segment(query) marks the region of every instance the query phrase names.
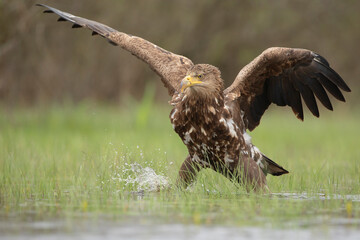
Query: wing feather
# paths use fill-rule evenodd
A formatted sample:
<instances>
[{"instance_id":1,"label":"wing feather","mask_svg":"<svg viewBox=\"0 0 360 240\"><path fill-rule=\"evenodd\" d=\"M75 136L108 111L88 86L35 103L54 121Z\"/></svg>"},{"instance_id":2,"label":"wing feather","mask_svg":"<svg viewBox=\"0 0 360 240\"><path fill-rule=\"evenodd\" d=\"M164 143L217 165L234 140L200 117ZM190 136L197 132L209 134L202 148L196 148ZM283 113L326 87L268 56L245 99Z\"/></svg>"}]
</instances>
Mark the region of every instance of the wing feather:
<instances>
[{"instance_id":1,"label":"wing feather","mask_svg":"<svg viewBox=\"0 0 360 240\"><path fill-rule=\"evenodd\" d=\"M317 69L328 79L343 90L349 92L350 90L350 89L339 75L338 73L337 73L332 69L328 66L325 65L317 59L315 58L314 62L318 63L316 66Z\"/></svg>"},{"instance_id":2,"label":"wing feather","mask_svg":"<svg viewBox=\"0 0 360 240\"><path fill-rule=\"evenodd\" d=\"M345 99L342 93L337 86L333 82L329 81L328 80L322 73L318 73L320 74L317 74L317 78L320 83L324 86L326 90L332 94L335 98L341 101L345 102Z\"/></svg>"},{"instance_id":3,"label":"wing feather","mask_svg":"<svg viewBox=\"0 0 360 240\"><path fill-rule=\"evenodd\" d=\"M304 116L303 112L303 108L301 99L300 92L296 91L297 90L293 87L294 77L291 75L289 75L289 80L291 81L283 81L284 85L284 88L282 89L288 89L288 91L284 91L287 93L288 98L287 105L290 105L295 115L298 119L303 120Z\"/></svg>"},{"instance_id":4,"label":"wing feather","mask_svg":"<svg viewBox=\"0 0 360 240\"><path fill-rule=\"evenodd\" d=\"M248 130L253 130L260 122L261 117L270 104L273 103L279 106L290 106L297 118L303 120L304 116L301 98L314 116L319 117L319 111L316 98L329 110L334 110L327 94L328 92L340 101L345 101L344 97L341 91L350 92L350 89L338 73L333 70L325 58L317 54L305 49L279 48L277 47L266 50L240 71L233 84L224 91L225 101L229 106L234 106L228 103L235 101L241 106L234 109L233 114L238 114L235 109L239 109L244 112L244 121Z\"/></svg>"},{"instance_id":5,"label":"wing feather","mask_svg":"<svg viewBox=\"0 0 360 240\"><path fill-rule=\"evenodd\" d=\"M318 81L317 79L307 76L309 75L303 74L302 73L301 77L303 80L305 85L307 85L323 105L325 107L330 110L333 110L333 108L329 98L326 93L326 92L323 87Z\"/></svg>"},{"instance_id":6,"label":"wing feather","mask_svg":"<svg viewBox=\"0 0 360 240\"><path fill-rule=\"evenodd\" d=\"M295 82L295 89L300 92L301 95L306 105L312 113L314 116L319 117L319 112L315 98L313 93L311 89L307 85L302 82L301 83L301 78L300 76L296 76L295 79L294 84Z\"/></svg>"},{"instance_id":7,"label":"wing feather","mask_svg":"<svg viewBox=\"0 0 360 240\"><path fill-rule=\"evenodd\" d=\"M164 85L168 90L170 95L172 95L180 90L181 79L184 78L187 72L193 65L192 61L186 57L169 52L142 38L123 33L103 24L67 13L43 4L36 4L47 9L43 12L57 14L59 17L58 21L68 21L73 23L72 28L79 28L83 27L91 30L93 35L99 35L107 39L112 44L121 47L148 64L152 70L154 70L161 78Z\"/></svg>"}]
</instances>

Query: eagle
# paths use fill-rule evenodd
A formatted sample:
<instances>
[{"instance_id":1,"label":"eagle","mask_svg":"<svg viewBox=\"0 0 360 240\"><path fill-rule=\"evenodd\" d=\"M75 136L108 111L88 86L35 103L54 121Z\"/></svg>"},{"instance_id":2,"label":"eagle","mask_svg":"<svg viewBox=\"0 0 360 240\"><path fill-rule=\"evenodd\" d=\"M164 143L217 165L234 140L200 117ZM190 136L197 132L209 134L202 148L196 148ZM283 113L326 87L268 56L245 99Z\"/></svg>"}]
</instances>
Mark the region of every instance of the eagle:
<instances>
[{"instance_id":1,"label":"eagle","mask_svg":"<svg viewBox=\"0 0 360 240\"><path fill-rule=\"evenodd\" d=\"M299 120L304 120L302 101L315 117L319 117L319 111L316 98L329 110L334 110L327 94L329 93L340 101L346 102L341 91L350 92L351 90L338 73L333 70L325 58L310 50L294 48L274 47L269 48L264 51L252 61L240 70L233 83L225 89L220 70L216 67L209 64L195 64L187 57L175 54L160 47L142 38L118 31L103 24L67 13L43 4L36 4L45 8L44 13L54 13L59 16L58 21L67 21L72 23L73 28L86 28L91 30L93 35L99 35L107 40L113 45L121 47L149 65L152 70L159 75L162 82L167 89L171 98L169 102L173 106L169 117L174 130L180 137L188 150L188 154L180 168L177 185L181 187L185 187L194 182L199 171L205 168L212 169L241 184L249 191L268 190L266 179L267 174L278 176L289 173L284 168L267 157L254 145L248 132L254 130L259 124L262 116L272 103L281 106L289 106Z\"/></svg>"}]
</instances>

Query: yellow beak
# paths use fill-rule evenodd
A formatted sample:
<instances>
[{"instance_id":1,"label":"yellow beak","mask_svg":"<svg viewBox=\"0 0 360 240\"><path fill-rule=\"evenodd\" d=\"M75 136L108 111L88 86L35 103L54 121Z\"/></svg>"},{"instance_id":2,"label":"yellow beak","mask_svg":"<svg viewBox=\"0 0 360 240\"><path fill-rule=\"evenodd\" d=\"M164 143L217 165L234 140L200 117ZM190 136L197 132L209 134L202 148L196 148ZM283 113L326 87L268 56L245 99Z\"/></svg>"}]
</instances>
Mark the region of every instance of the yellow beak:
<instances>
[{"instance_id":1,"label":"yellow beak","mask_svg":"<svg viewBox=\"0 0 360 240\"><path fill-rule=\"evenodd\" d=\"M202 83L202 81L199 81L197 77L187 76L182 80L181 85L181 92L182 92L188 87L198 84Z\"/></svg>"}]
</instances>

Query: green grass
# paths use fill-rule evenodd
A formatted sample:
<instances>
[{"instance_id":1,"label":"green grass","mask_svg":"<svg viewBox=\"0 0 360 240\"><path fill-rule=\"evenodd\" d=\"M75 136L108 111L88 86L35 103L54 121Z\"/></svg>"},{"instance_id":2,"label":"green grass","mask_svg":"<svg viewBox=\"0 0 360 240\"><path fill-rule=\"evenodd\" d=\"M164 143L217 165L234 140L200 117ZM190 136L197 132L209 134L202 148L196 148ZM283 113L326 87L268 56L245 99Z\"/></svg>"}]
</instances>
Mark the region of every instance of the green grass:
<instances>
[{"instance_id":1,"label":"green grass","mask_svg":"<svg viewBox=\"0 0 360 240\"><path fill-rule=\"evenodd\" d=\"M325 223L334 218L360 218L360 189L359 112L352 113L339 109L333 113L323 113L319 121L308 114L304 123L298 122L289 109L269 112L264 116L261 126L252 133L253 141L266 155L290 171L288 175L278 177L268 176L268 183L272 193L296 193L295 197L273 196L245 192L243 188L210 170L202 171L196 183L190 190L182 191L175 188L167 189L152 193L139 194L137 184L128 184L124 181L118 181L132 175L129 164L138 163L143 167L151 167L158 174L168 177L171 184L175 183L178 170L186 155L186 149L178 137L173 131L168 119L170 107L151 105L152 111L144 110L144 105L124 107L99 106L85 103L83 105L24 109L0 110L0 218L16 216L21 218L30 214L34 218L88 216L110 215L118 219L125 219L130 216L156 218L162 221L202 224L257 225L297 225L299 220L316 218ZM347 195L357 195L352 199L347 199Z\"/></svg>"}]
</instances>

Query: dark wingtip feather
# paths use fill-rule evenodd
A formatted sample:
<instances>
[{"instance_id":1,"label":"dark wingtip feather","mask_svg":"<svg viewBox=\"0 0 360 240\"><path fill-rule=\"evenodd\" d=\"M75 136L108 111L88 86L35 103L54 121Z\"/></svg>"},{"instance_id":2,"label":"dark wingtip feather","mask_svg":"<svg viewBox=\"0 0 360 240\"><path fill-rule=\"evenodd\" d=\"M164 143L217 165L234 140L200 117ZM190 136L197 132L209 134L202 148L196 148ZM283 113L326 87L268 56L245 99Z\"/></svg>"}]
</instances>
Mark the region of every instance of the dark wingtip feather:
<instances>
[{"instance_id":1,"label":"dark wingtip feather","mask_svg":"<svg viewBox=\"0 0 360 240\"><path fill-rule=\"evenodd\" d=\"M314 55L314 60L319 62L327 66L328 67L330 67L330 65L326 59L320 55L316 53L312 52L313 57Z\"/></svg>"},{"instance_id":2,"label":"dark wingtip feather","mask_svg":"<svg viewBox=\"0 0 360 240\"><path fill-rule=\"evenodd\" d=\"M59 17L57 21L60 21L58 22L63 21L68 21L62 17Z\"/></svg>"},{"instance_id":3,"label":"dark wingtip feather","mask_svg":"<svg viewBox=\"0 0 360 240\"><path fill-rule=\"evenodd\" d=\"M328 81L327 77L321 73L317 75L317 80L324 86L326 90L332 94L336 99L340 101L345 102L345 99L342 93L339 89L332 81Z\"/></svg>"},{"instance_id":4,"label":"dark wingtip feather","mask_svg":"<svg viewBox=\"0 0 360 240\"><path fill-rule=\"evenodd\" d=\"M304 121L304 117L302 111L301 113L297 112L294 111L294 109L293 109L294 115L295 113L296 118L302 121Z\"/></svg>"},{"instance_id":5,"label":"dark wingtip feather","mask_svg":"<svg viewBox=\"0 0 360 240\"><path fill-rule=\"evenodd\" d=\"M327 61L322 57L320 55L316 55L318 56L314 58L315 64L316 62L318 66L316 67L320 69L322 74L327 77L327 78L338 86L343 90L347 92L351 92L351 90L347 85L345 82L337 72L331 68Z\"/></svg>"},{"instance_id":6,"label":"dark wingtip feather","mask_svg":"<svg viewBox=\"0 0 360 240\"><path fill-rule=\"evenodd\" d=\"M294 114L295 114L296 118L302 121L304 121L303 109L302 108L301 99L300 97L300 102L299 106L295 105L290 105Z\"/></svg>"},{"instance_id":7,"label":"dark wingtip feather","mask_svg":"<svg viewBox=\"0 0 360 240\"><path fill-rule=\"evenodd\" d=\"M51 10L44 10L43 13L53 13L53 11Z\"/></svg>"},{"instance_id":8,"label":"dark wingtip feather","mask_svg":"<svg viewBox=\"0 0 360 240\"><path fill-rule=\"evenodd\" d=\"M97 32L93 31L91 35L94 36L95 35L99 35Z\"/></svg>"},{"instance_id":9,"label":"dark wingtip feather","mask_svg":"<svg viewBox=\"0 0 360 240\"><path fill-rule=\"evenodd\" d=\"M309 86L305 85L302 81L301 83L302 76L300 74L293 78L296 80L295 85L298 90L300 93L305 103L308 108L312 113L314 116L319 117L319 112L316 100L312 91Z\"/></svg>"},{"instance_id":10,"label":"dark wingtip feather","mask_svg":"<svg viewBox=\"0 0 360 240\"><path fill-rule=\"evenodd\" d=\"M76 23L72 25L72 28L81 28L82 26L78 24L76 24Z\"/></svg>"},{"instance_id":11,"label":"dark wingtip feather","mask_svg":"<svg viewBox=\"0 0 360 240\"><path fill-rule=\"evenodd\" d=\"M313 93L322 104L324 107L330 110L333 110L331 102L326 92L323 87L318 81L315 77L310 77L305 74L303 74L302 77L303 80L306 85L311 89Z\"/></svg>"}]
</instances>

